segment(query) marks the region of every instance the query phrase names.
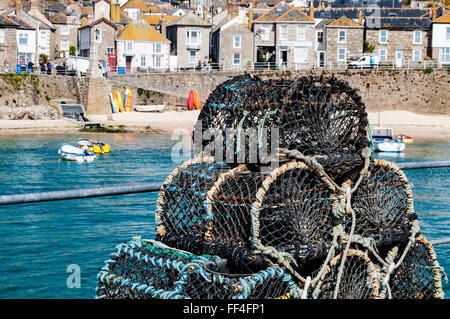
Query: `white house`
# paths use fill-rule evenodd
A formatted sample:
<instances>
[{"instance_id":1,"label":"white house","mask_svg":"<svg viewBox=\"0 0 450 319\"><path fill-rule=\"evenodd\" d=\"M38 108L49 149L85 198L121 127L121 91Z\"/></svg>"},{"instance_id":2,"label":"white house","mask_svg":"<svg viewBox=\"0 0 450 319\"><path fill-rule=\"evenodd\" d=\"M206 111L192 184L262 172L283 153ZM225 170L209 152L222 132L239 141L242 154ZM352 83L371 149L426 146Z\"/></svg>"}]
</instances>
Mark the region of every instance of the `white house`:
<instances>
[{"instance_id":1,"label":"white house","mask_svg":"<svg viewBox=\"0 0 450 319\"><path fill-rule=\"evenodd\" d=\"M131 69L134 70L147 70L151 69L158 70L164 70L169 69L170 49L170 41L146 22L142 20L130 22L119 34L116 41L117 57L117 67L125 67L127 71Z\"/></svg>"},{"instance_id":2,"label":"white house","mask_svg":"<svg viewBox=\"0 0 450 319\"><path fill-rule=\"evenodd\" d=\"M432 22L432 58L440 63L445 64L450 64L450 12L447 12L446 14L437 19Z\"/></svg>"},{"instance_id":3,"label":"white house","mask_svg":"<svg viewBox=\"0 0 450 319\"><path fill-rule=\"evenodd\" d=\"M10 16L8 17L19 25L17 29L16 35L17 57L17 63L23 65L31 61L31 62L35 63L36 53L36 31L33 26L29 24L24 20L16 16Z\"/></svg>"}]
</instances>

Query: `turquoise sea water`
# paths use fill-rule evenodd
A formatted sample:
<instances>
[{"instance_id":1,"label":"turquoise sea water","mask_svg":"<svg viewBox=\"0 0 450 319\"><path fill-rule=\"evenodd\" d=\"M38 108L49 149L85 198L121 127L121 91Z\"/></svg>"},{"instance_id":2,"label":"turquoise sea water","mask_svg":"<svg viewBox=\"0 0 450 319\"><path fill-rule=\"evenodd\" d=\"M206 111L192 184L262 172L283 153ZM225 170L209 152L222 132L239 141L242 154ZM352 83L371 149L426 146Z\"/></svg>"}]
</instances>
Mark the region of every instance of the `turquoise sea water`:
<instances>
[{"instance_id":1,"label":"turquoise sea water","mask_svg":"<svg viewBox=\"0 0 450 319\"><path fill-rule=\"evenodd\" d=\"M156 192L131 195L6 206L0 206L0 298L93 298L97 282L96 275L116 245L131 240L134 235L153 239L155 230L154 215ZM154 134L92 134L77 135L55 135L11 137L0 136L0 195L94 187L143 182L161 182L178 164L171 160L172 147L178 141L172 141L169 136ZM450 212L449 208L450 172L449 168L404 171L414 186L413 193L422 232L429 240L450 237ZM84 164L59 160L57 148L63 143L75 143L78 137L88 137L108 143L112 148L112 152L101 156L92 163ZM407 145L403 156L375 155L395 162L405 161L450 159L450 143L418 144ZM71 272L67 272L69 265L79 265L81 273L81 288L68 288L66 281ZM450 245L435 247L440 264L450 273ZM447 299L450 295L450 284L444 284Z\"/></svg>"}]
</instances>

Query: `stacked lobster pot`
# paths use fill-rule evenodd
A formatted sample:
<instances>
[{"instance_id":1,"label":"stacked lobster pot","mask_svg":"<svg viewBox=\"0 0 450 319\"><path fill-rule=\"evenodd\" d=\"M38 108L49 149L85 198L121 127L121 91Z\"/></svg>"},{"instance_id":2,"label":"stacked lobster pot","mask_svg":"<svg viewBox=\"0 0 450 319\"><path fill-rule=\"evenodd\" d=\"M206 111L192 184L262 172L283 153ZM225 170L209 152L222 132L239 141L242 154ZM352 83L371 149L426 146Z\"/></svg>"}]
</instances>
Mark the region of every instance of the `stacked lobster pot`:
<instances>
[{"instance_id":1,"label":"stacked lobster pot","mask_svg":"<svg viewBox=\"0 0 450 319\"><path fill-rule=\"evenodd\" d=\"M413 204L411 187L405 175L395 164L371 158L366 108L357 93L344 82L335 78L303 77L292 81L284 80L264 81L255 76L243 75L224 82L213 91L202 108L193 134L197 152L195 157L179 166L166 178L157 200L155 240L139 240L120 246L99 274L98 297L211 298L443 298L441 271L431 244L421 235Z\"/></svg>"}]
</instances>

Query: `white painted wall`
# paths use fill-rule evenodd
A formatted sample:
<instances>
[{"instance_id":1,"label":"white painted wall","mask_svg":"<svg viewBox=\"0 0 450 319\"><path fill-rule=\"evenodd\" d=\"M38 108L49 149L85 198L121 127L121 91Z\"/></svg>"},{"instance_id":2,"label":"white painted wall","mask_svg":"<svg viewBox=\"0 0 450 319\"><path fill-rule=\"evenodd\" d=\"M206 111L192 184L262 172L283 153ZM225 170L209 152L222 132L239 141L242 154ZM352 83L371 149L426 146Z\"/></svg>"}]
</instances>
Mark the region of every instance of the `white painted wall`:
<instances>
[{"instance_id":1,"label":"white painted wall","mask_svg":"<svg viewBox=\"0 0 450 319\"><path fill-rule=\"evenodd\" d=\"M161 43L161 54L153 53L156 42L130 41L117 40L116 44L117 48L117 67L126 67L126 56L129 55L133 56L131 63L131 68L141 67L141 56L145 56L146 63L146 67L154 68L153 63L153 56L161 56L161 69L169 69L170 47L170 43ZM132 51L130 52L126 51L125 48L127 42L132 42Z\"/></svg>"},{"instance_id":2,"label":"white painted wall","mask_svg":"<svg viewBox=\"0 0 450 319\"><path fill-rule=\"evenodd\" d=\"M99 18L103 17L109 20L110 20L110 4L104 1L101 1L94 4L94 21L98 20Z\"/></svg>"},{"instance_id":3,"label":"white painted wall","mask_svg":"<svg viewBox=\"0 0 450 319\"><path fill-rule=\"evenodd\" d=\"M450 47L450 39L446 40L446 32L447 28L450 28L450 24L442 23L443 24L439 24L435 23L437 24L433 24L432 31L432 47L438 48L441 47Z\"/></svg>"}]
</instances>

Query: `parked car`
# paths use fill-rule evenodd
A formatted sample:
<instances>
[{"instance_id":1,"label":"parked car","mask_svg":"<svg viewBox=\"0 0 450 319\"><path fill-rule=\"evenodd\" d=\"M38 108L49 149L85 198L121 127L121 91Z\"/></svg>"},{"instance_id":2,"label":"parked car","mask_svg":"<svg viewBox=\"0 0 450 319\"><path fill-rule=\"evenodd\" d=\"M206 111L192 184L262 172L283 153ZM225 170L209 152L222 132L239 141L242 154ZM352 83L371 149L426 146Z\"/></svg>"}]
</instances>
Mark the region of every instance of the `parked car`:
<instances>
[{"instance_id":1,"label":"parked car","mask_svg":"<svg viewBox=\"0 0 450 319\"><path fill-rule=\"evenodd\" d=\"M378 67L379 59L379 57L375 55L364 55L355 61L352 61L348 62L347 66L349 69L356 68L374 68Z\"/></svg>"}]
</instances>

